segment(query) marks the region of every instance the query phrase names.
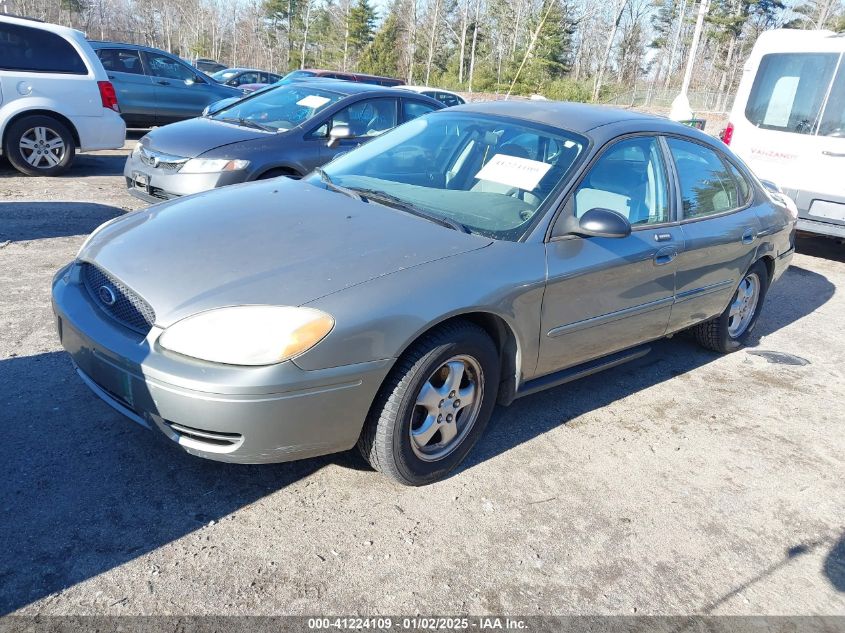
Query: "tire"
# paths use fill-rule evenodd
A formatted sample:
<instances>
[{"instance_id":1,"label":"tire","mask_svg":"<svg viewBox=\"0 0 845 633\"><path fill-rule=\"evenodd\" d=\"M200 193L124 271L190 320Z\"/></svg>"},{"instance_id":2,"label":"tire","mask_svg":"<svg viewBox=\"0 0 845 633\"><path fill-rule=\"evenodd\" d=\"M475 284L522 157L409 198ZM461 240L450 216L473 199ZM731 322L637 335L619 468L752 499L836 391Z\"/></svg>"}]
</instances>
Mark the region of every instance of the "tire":
<instances>
[{"instance_id":1,"label":"tire","mask_svg":"<svg viewBox=\"0 0 845 633\"><path fill-rule=\"evenodd\" d=\"M428 484L443 478L461 463L483 433L495 406L499 383L500 361L496 346L484 330L470 322L456 321L423 336L396 363L376 396L358 443L358 449L371 466L402 485L418 486ZM453 390L458 374L458 364L462 365L460 386ZM419 404L418 400L427 400L428 405Z\"/></svg>"},{"instance_id":2,"label":"tire","mask_svg":"<svg viewBox=\"0 0 845 633\"><path fill-rule=\"evenodd\" d=\"M729 353L737 350L745 345L758 319L769 285L769 276L768 269L762 261L756 261L745 274L725 311L717 317L693 327L692 331L698 343L708 349L722 353ZM756 284L756 297L752 308L749 304L743 313L737 311L738 302L743 303L742 293L746 295L750 286L746 284Z\"/></svg>"},{"instance_id":3,"label":"tire","mask_svg":"<svg viewBox=\"0 0 845 633\"><path fill-rule=\"evenodd\" d=\"M72 133L64 123L52 117L44 115L30 115L15 121L7 130L5 141L4 152L13 166L19 171L29 176L57 176L66 171L71 165L75 157L76 147Z\"/></svg>"}]
</instances>

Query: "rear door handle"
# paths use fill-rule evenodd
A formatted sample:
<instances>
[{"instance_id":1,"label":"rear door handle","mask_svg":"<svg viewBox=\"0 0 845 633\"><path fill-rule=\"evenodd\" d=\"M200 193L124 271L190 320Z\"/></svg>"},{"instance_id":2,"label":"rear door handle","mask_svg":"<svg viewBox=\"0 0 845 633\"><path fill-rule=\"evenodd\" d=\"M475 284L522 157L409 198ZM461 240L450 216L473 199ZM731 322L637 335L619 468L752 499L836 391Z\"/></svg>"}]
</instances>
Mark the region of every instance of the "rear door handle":
<instances>
[{"instance_id":1,"label":"rear door handle","mask_svg":"<svg viewBox=\"0 0 845 633\"><path fill-rule=\"evenodd\" d=\"M170 85L170 82L165 80L158 80L157 83L161 85Z\"/></svg>"},{"instance_id":2,"label":"rear door handle","mask_svg":"<svg viewBox=\"0 0 845 633\"><path fill-rule=\"evenodd\" d=\"M741 238L741 242L744 244L752 244L756 237L756 232L752 229L746 229Z\"/></svg>"},{"instance_id":3,"label":"rear door handle","mask_svg":"<svg viewBox=\"0 0 845 633\"><path fill-rule=\"evenodd\" d=\"M674 246L668 246L658 250L653 257L654 264L658 266L665 265L673 261L678 256L678 249Z\"/></svg>"},{"instance_id":4,"label":"rear door handle","mask_svg":"<svg viewBox=\"0 0 845 633\"><path fill-rule=\"evenodd\" d=\"M824 155L834 157L845 157L845 153L834 152L826 150L823 150L822 153Z\"/></svg>"},{"instance_id":5,"label":"rear door handle","mask_svg":"<svg viewBox=\"0 0 845 633\"><path fill-rule=\"evenodd\" d=\"M671 233L658 233L654 235L654 237L655 241L660 242L668 241L672 240L672 236Z\"/></svg>"}]
</instances>

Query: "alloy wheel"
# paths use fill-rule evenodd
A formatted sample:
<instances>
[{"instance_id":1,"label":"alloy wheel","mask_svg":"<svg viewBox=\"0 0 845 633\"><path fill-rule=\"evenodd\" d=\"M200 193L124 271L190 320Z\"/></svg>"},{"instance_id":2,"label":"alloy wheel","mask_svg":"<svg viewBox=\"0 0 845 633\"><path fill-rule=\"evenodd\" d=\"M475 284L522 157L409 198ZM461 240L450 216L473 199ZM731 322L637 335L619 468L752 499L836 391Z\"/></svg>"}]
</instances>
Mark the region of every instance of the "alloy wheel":
<instances>
[{"instance_id":1,"label":"alloy wheel","mask_svg":"<svg viewBox=\"0 0 845 633\"><path fill-rule=\"evenodd\" d=\"M754 316L759 299L761 285L758 275L752 272L745 276L738 288L730 307L729 314L728 333L734 340L746 332Z\"/></svg>"},{"instance_id":2,"label":"alloy wheel","mask_svg":"<svg viewBox=\"0 0 845 633\"><path fill-rule=\"evenodd\" d=\"M64 159L67 151L67 147L59 134L50 128L43 126L38 126L28 129L21 137L19 143L19 149L24 159L31 166L40 169L47 169L59 165Z\"/></svg>"}]
</instances>

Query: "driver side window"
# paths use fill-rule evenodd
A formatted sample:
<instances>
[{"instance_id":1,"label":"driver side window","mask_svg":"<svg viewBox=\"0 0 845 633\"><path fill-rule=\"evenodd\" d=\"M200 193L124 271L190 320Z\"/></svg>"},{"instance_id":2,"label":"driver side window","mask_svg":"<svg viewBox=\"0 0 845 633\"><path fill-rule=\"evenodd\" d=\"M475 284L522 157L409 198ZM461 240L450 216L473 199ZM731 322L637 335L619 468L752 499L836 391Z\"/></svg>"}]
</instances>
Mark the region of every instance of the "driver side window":
<instances>
[{"instance_id":1,"label":"driver side window","mask_svg":"<svg viewBox=\"0 0 845 633\"><path fill-rule=\"evenodd\" d=\"M151 53L146 53L149 70L151 75L164 78L185 81L189 80L193 81L197 81L197 75L186 66L167 56Z\"/></svg>"},{"instance_id":2,"label":"driver side window","mask_svg":"<svg viewBox=\"0 0 845 633\"><path fill-rule=\"evenodd\" d=\"M669 221L669 210L666 173L658 140L653 137L639 137L616 143L603 153L584 178L572 198L576 217L580 217L592 208L602 208L617 212L628 219L632 226L657 224Z\"/></svg>"},{"instance_id":3,"label":"driver side window","mask_svg":"<svg viewBox=\"0 0 845 633\"><path fill-rule=\"evenodd\" d=\"M377 136L397 126L397 103L395 98L379 98L357 102L337 112L332 118L330 128L338 126L348 126L353 137L372 137Z\"/></svg>"}]
</instances>

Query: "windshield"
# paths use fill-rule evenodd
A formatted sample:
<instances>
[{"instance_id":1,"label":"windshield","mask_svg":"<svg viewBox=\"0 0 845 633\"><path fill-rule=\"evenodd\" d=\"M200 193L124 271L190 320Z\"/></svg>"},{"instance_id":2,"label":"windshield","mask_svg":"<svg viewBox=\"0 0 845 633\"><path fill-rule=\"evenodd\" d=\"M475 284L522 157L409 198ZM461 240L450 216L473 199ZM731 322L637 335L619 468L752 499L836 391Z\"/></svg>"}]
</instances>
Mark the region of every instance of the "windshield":
<instances>
[{"instance_id":1,"label":"windshield","mask_svg":"<svg viewBox=\"0 0 845 633\"><path fill-rule=\"evenodd\" d=\"M316 90L305 84L282 86L264 91L255 92L253 97L241 100L214 113L211 119L236 122L247 125L251 124L277 131L284 131L297 126L310 119L320 111L342 99L343 95L321 90Z\"/></svg>"},{"instance_id":2,"label":"windshield","mask_svg":"<svg viewBox=\"0 0 845 633\"><path fill-rule=\"evenodd\" d=\"M215 72L210 76L218 82L224 82L230 79L236 75L238 71L235 71L230 69L226 69Z\"/></svg>"},{"instance_id":3,"label":"windshield","mask_svg":"<svg viewBox=\"0 0 845 633\"><path fill-rule=\"evenodd\" d=\"M472 232L503 240L518 240L525 232L540 207L553 190L567 175L587 144L586 139L566 131L511 119L471 113L441 111L418 118L375 139L325 166L324 172L332 184L361 193L382 193L431 215L458 223Z\"/></svg>"}]
</instances>

